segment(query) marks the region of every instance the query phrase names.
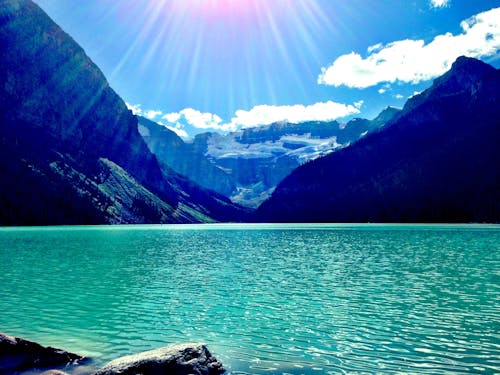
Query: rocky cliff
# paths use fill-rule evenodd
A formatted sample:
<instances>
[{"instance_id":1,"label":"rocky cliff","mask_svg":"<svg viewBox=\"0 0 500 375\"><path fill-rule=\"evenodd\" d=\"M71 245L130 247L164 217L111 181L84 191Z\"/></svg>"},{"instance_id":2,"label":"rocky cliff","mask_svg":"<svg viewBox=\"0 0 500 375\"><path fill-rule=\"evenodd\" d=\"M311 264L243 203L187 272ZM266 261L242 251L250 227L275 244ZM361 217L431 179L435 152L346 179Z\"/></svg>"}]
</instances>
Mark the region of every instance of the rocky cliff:
<instances>
[{"instance_id":1,"label":"rocky cliff","mask_svg":"<svg viewBox=\"0 0 500 375\"><path fill-rule=\"evenodd\" d=\"M137 129L137 119L126 107L122 99L111 89L102 73L73 39L58 27L39 7L29 0L0 0L0 152L0 208L0 225L43 224L71 224L157 221L158 217L149 217L145 212L156 207L162 201L161 222L190 222L205 221L208 210L202 209L203 214L196 214L205 202L187 202L176 181L169 181L156 158L149 150ZM101 188L108 183L103 176L114 176L113 184L127 186L129 191ZM159 200L155 204L149 199L143 202L143 188ZM114 174L103 173L111 165L126 172ZM227 201L222 204L223 211L240 209ZM210 218L226 219L215 210ZM116 201L121 199L121 209L117 208ZM129 198L116 198L123 193ZM127 183L133 179L135 187ZM139 215L130 214L139 210Z\"/></svg>"},{"instance_id":2,"label":"rocky cliff","mask_svg":"<svg viewBox=\"0 0 500 375\"><path fill-rule=\"evenodd\" d=\"M204 153L196 148L186 144L177 134L167 128L149 120L143 117L138 117L139 123L139 132L143 137L152 153L156 155L159 160L168 165L179 174L187 176L195 182L204 187L215 191L229 197L236 188L235 182L231 175L209 160Z\"/></svg>"}]
</instances>

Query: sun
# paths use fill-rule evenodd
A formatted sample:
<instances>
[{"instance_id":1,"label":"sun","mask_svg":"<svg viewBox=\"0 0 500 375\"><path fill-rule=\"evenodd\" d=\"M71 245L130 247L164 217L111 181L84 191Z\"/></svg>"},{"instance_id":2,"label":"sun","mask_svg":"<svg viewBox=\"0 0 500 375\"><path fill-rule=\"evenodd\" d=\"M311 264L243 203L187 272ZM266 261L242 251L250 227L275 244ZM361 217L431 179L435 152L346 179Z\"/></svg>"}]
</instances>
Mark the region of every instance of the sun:
<instances>
[{"instance_id":1,"label":"sun","mask_svg":"<svg viewBox=\"0 0 500 375\"><path fill-rule=\"evenodd\" d=\"M112 6L119 10L121 24L127 29L131 25L135 25L135 32L127 35L129 46L110 74L111 78L122 74L125 69L136 76L147 77L150 71L156 71L155 83L145 81L141 89L149 83L158 101L168 97L178 90L186 93L186 97L178 100L195 100L204 108L222 108L230 117L234 99L243 108L250 108L255 105L267 103L276 104L280 95L279 84L274 83L277 75L284 77L299 95L307 91L303 72L309 69L310 59L320 58L321 54L315 36L324 33L324 25L330 24L317 4L317 0L124 0ZM322 66L319 60L316 65Z\"/></svg>"},{"instance_id":2,"label":"sun","mask_svg":"<svg viewBox=\"0 0 500 375\"><path fill-rule=\"evenodd\" d=\"M248 16L255 12L266 4L261 0L206 0L204 1L191 1L192 9L207 17L223 19L234 17L243 17Z\"/></svg>"}]
</instances>

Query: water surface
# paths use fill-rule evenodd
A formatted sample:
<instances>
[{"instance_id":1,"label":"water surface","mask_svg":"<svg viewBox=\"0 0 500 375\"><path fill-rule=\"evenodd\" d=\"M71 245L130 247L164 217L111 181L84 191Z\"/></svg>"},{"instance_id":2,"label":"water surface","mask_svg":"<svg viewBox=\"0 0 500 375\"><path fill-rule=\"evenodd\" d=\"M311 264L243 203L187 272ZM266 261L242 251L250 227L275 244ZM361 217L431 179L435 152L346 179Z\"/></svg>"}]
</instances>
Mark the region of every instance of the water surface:
<instances>
[{"instance_id":1,"label":"water surface","mask_svg":"<svg viewBox=\"0 0 500 375\"><path fill-rule=\"evenodd\" d=\"M0 229L0 331L91 356L96 367L116 357L169 344L190 341L204 341L233 374L317 374L393 372L418 373L498 373L500 369L500 226L300 225L203 225L186 226L57 227Z\"/></svg>"}]
</instances>

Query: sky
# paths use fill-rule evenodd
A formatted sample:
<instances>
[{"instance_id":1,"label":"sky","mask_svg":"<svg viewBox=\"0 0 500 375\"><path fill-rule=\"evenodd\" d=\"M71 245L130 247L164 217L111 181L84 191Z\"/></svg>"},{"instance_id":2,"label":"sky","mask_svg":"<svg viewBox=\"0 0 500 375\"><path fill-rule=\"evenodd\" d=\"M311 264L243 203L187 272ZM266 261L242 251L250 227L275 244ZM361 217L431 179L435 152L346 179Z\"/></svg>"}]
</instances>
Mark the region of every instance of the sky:
<instances>
[{"instance_id":1,"label":"sky","mask_svg":"<svg viewBox=\"0 0 500 375\"><path fill-rule=\"evenodd\" d=\"M100 67L112 87L134 112L168 127L185 139L206 131L227 132L282 121L296 122L337 120L344 122L354 117L373 118L387 106L402 107L408 98L430 86L433 79L444 73L458 56L465 55L478 58L500 68L500 0L118 0L34 0L42 9L82 46L91 59Z\"/></svg>"}]
</instances>

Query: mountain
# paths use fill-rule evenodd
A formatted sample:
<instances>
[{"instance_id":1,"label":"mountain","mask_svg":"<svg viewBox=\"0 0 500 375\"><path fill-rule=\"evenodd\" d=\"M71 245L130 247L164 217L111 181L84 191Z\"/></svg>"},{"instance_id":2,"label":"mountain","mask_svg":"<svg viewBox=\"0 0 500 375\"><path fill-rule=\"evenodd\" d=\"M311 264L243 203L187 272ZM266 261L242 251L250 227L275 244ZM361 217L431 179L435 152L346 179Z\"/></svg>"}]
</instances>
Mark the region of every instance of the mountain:
<instances>
[{"instance_id":1,"label":"mountain","mask_svg":"<svg viewBox=\"0 0 500 375\"><path fill-rule=\"evenodd\" d=\"M365 137L349 147L310 162L297 169L279 184L271 198L259 206L256 220L285 222L500 222L500 101L500 72L487 64L471 58L460 57L446 74L434 81L432 87L407 101L402 111L392 118L383 129Z\"/></svg>"},{"instance_id":2,"label":"mountain","mask_svg":"<svg viewBox=\"0 0 500 375\"><path fill-rule=\"evenodd\" d=\"M171 166L177 173L185 175L202 186L215 191L226 196L230 196L232 191L237 188L231 176L209 160L204 154L193 147L189 147L177 134L165 127L143 117L138 116L139 132L146 142L151 152L155 154L157 158L167 165Z\"/></svg>"},{"instance_id":3,"label":"mountain","mask_svg":"<svg viewBox=\"0 0 500 375\"><path fill-rule=\"evenodd\" d=\"M201 188L162 165L150 151L137 130L137 119L126 107L124 102L109 86L103 74L73 39L61 30L39 7L29 0L0 0L0 155L0 225L92 224L111 223L188 222L224 221L244 216L245 211L234 205L226 198Z\"/></svg>"},{"instance_id":4,"label":"mountain","mask_svg":"<svg viewBox=\"0 0 500 375\"><path fill-rule=\"evenodd\" d=\"M162 126L143 118L139 118L139 130L152 152L163 162L179 173L184 174L202 186L216 191L228 197L234 202L255 208L270 195L278 183L297 167L304 163L337 150L382 127L391 118L397 114L400 110L389 107L374 120L354 119L346 124L342 124L336 121L328 122L307 122L296 124L284 122L244 130L223 135L216 133L203 133L198 135L191 141L185 142L173 132Z\"/></svg>"}]
</instances>

